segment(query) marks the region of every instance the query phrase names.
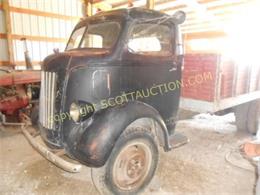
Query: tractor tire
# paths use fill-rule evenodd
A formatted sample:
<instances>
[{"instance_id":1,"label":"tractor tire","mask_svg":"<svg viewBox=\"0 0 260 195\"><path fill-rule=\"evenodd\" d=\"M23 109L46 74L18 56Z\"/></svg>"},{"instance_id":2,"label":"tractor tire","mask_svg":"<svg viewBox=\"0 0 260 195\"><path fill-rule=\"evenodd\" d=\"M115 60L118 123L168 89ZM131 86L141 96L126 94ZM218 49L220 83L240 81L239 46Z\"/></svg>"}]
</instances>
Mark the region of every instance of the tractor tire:
<instances>
[{"instance_id":1,"label":"tractor tire","mask_svg":"<svg viewBox=\"0 0 260 195\"><path fill-rule=\"evenodd\" d=\"M117 141L111 153L109 158L104 166L100 168L92 168L91 174L93 182L97 189L101 194L112 194L123 195L138 194L143 191L145 187L149 184L153 177L155 173L158 164L159 156L157 144L154 136L151 132L145 129L137 127L127 129L123 132Z\"/></svg>"}]
</instances>

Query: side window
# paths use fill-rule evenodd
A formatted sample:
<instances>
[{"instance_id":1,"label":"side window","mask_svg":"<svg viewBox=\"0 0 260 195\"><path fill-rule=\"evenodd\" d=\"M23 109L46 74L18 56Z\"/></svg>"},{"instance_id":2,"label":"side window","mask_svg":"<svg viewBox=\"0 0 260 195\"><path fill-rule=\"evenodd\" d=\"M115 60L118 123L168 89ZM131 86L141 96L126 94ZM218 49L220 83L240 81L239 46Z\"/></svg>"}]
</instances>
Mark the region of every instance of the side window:
<instances>
[{"instance_id":1,"label":"side window","mask_svg":"<svg viewBox=\"0 0 260 195\"><path fill-rule=\"evenodd\" d=\"M109 49L114 46L119 36L121 28L120 24L118 22L114 21L110 22L111 21L107 22L94 24L90 24L88 27L87 31L84 36L82 43L80 47L83 48L104 48Z\"/></svg>"},{"instance_id":2,"label":"side window","mask_svg":"<svg viewBox=\"0 0 260 195\"><path fill-rule=\"evenodd\" d=\"M155 24L136 24L133 28L128 43L128 48L129 52L134 53L141 54L166 56L171 54L173 49L172 47L171 32L171 28L165 25Z\"/></svg>"},{"instance_id":3,"label":"side window","mask_svg":"<svg viewBox=\"0 0 260 195\"><path fill-rule=\"evenodd\" d=\"M81 47L88 48L103 48L103 37L99 35L93 34L86 34Z\"/></svg>"}]
</instances>

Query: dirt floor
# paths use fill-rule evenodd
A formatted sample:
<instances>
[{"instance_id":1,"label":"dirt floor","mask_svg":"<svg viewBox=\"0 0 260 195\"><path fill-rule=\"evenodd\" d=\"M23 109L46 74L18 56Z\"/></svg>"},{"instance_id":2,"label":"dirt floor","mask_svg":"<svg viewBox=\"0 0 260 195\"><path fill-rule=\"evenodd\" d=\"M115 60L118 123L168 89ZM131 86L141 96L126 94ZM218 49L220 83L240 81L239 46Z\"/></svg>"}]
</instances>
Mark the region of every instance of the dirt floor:
<instances>
[{"instance_id":1,"label":"dirt floor","mask_svg":"<svg viewBox=\"0 0 260 195\"><path fill-rule=\"evenodd\" d=\"M161 152L160 163L156 175L144 194L158 194L191 195L195 194L204 195L253 195L256 176L255 171L251 165L244 160L232 154L228 156L230 152L235 151L244 140L250 138L247 134L237 133L231 129L236 129L232 123L225 126L226 131L219 131L221 121L217 123L210 123L205 119L201 121L187 120L179 122L176 130L183 133L190 138L190 142L184 146L167 153ZM89 194L93 195L98 194L94 186L91 181L90 168L84 167L81 173L75 174L68 173L63 171L52 164L39 155L29 144L17 127L2 128L0 131L0 172L1 176L0 189L0 194L23 194L27 195L32 194L54 194L56 195ZM244 168L239 168L229 163L230 160Z\"/></svg>"}]
</instances>

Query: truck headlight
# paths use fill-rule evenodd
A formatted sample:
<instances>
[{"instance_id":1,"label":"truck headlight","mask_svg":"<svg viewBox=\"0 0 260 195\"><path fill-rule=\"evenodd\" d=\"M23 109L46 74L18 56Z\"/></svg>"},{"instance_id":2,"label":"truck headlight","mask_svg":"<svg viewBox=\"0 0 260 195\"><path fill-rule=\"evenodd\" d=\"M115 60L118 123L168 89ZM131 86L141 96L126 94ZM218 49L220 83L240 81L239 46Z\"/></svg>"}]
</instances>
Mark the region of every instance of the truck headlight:
<instances>
[{"instance_id":1,"label":"truck headlight","mask_svg":"<svg viewBox=\"0 0 260 195\"><path fill-rule=\"evenodd\" d=\"M80 106L75 103L72 103L70 107L70 115L72 119L76 122L78 122L80 119Z\"/></svg>"}]
</instances>

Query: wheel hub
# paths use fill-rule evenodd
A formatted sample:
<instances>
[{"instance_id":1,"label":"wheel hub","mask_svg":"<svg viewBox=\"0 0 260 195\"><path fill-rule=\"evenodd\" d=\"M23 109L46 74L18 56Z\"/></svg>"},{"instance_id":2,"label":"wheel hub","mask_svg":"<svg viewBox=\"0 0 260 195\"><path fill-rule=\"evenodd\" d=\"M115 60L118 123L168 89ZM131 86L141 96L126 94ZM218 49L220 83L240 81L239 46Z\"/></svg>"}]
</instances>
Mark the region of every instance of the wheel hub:
<instances>
[{"instance_id":1,"label":"wheel hub","mask_svg":"<svg viewBox=\"0 0 260 195\"><path fill-rule=\"evenodd\" d=\"M149 148L146 144L142 143L138 142L140 143L134 143L126 145L120 152L117 157L114 164L113 169L113 180L117 187L121 189L122 190L127 190L135 188L137 188L142 185L143 182L148 173L151 166L152 155Z\"/></svg>"}]
</instances>

